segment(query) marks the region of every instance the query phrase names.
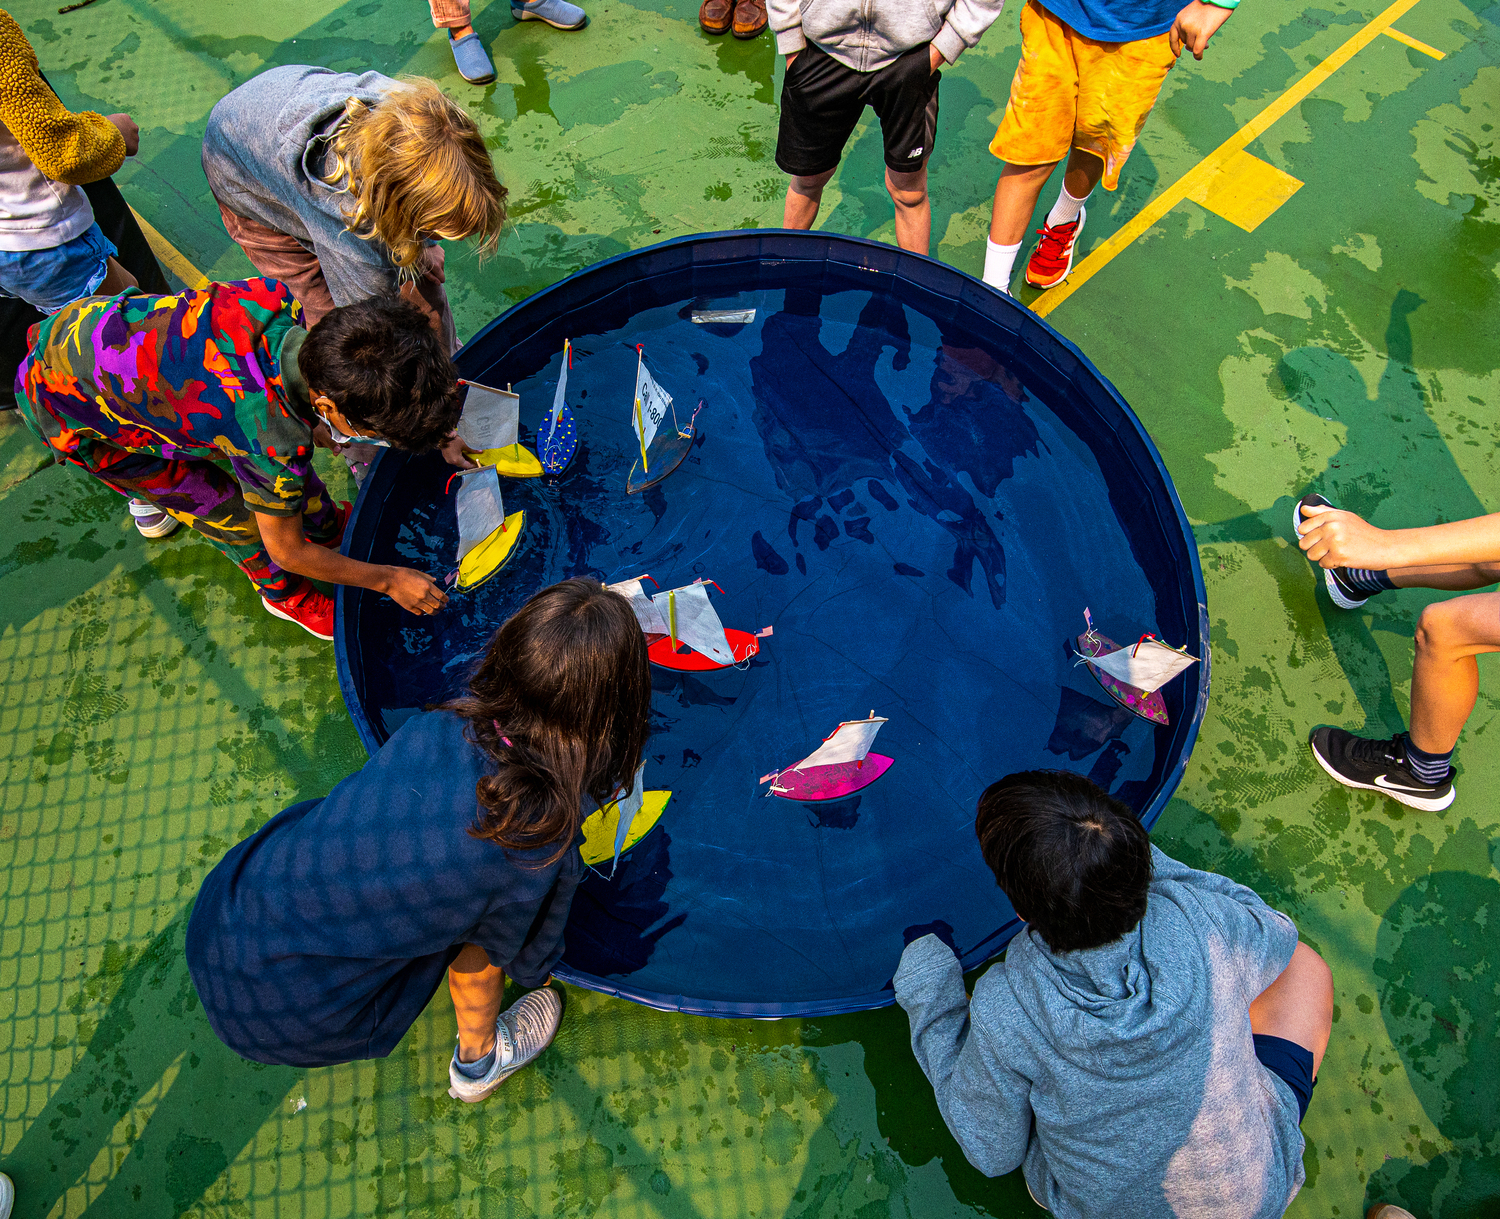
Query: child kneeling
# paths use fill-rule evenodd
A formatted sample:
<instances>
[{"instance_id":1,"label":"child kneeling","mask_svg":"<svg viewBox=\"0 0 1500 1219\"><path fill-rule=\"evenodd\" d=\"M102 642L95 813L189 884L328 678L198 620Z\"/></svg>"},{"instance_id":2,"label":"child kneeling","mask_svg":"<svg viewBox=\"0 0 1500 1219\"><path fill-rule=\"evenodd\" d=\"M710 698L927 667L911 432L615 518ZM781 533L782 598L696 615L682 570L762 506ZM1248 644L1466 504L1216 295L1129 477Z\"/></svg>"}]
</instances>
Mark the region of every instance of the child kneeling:
<instances>
[{"instance_id":1,"label":"child kneeling","mask_svg":"<svg viewBox=\"0 0 1500 1219\"><path fill-rule=\"evenodd\" d=\"M1051 1213L1064 1216L1270 1218L1282 1214L1304 1181L1300 1126L1330 1033L1333 995L1329 968L1299 940L1292 921L1233 880L1187 868L1157 850L1131 810L1082 777L1064 772L1026 772L993 783L979 802L976 829L985 858L1017 913L1030 923L966 996L959 961L933 934L916 940L904 952L894 982L897 1000L910 1016L914 1053L935 1089L940 1110L971 1163L991 1177L1022 1167L1030 1191Z\"/></svg>"}]
</instances>

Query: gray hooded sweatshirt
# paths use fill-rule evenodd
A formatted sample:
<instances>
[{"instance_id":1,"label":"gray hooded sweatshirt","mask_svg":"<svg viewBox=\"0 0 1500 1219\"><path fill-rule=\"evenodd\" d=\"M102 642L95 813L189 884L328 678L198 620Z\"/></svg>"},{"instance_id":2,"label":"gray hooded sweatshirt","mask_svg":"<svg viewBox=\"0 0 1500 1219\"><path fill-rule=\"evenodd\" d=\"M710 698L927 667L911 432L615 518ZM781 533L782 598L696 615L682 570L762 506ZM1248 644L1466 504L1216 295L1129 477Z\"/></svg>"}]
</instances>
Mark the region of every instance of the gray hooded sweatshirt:
<instances>
[{"instance_id":1,"label":"gray hooded sweatshirt","mask_svg":"<svg viewBox=\"0 0 1500 1219\"><path fill-rule=\"evenodd\" d=\"M896 999L910 1015L914 1053L936 1092L941 1113L972 1165L993 1177L1022 1166L1030 1190L1058 1219L1277 1219L1305 1180L1296 1096L1254 1053L1247 1006L1287 967L1298 939L1295 925L1245 886L1177 863L1153 847L1154 872L1145 916L1138 927L1114 943L1090 950L1056 954L1029 928L1015 938L1006 956L980 978L969 1001L955 954L931 934L908 945L894 980Z\"/></svg>"},{"instance_id":2,"label":"gray hooded sweatshirt","mask_svg":"<svg viewBox=\"0 0 1500 1219\"><path fill-rule=\"evenodd\" d=\"M332 299L339 307L399 289L401 276L382 241L361 239L347 231L343 208L352 206L350 196L331 187L323 179L331 165L330 149L351 96L374 106L396 82L374 71L356 75L313 66L286 65L263 72L224 96L211 110L204 137L201 161L213 195L228 210L294 238L317 257Z\"/></svg>"},{"instance_id":3,"label":"gray hooded sweatshirt","mask_svg":"<svg viewBox=\"0 0 1500 1219\"><path fill-rule=\"evenodd\" d=\"M947 62L953 64L964 49L973 47L1001 12L1003 0L768 0L768 21L776 35L778 52L787 56L812 43L847 67L862 72L873 72L893 62L903 54L929 42L934 44Z\"/></svg>"}]
</instances>

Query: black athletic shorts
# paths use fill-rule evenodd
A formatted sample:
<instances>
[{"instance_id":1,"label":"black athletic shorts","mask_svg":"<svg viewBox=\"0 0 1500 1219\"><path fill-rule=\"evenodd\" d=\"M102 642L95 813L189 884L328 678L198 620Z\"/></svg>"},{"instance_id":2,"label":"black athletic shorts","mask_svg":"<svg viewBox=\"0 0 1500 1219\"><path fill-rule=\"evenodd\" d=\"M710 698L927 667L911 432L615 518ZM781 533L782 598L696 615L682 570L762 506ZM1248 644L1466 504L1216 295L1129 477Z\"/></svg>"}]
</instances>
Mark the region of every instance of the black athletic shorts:
<instances>
[{"instance_id":1,"label":"black athletic shorts","mask_svg":"<svg viewBox=\"0 0 1500 1219\"><path fill-rule=\"evenodd\" d=\"M1269 1035L1253 1034L1254 1052L1261 1063L1287 1083L1294 1093L1299 1109L1299 1120L1305 1116L1315 1084L1312 1053L1304 1047L1289 1040Z\"/></svg>"},{"instance_id":2,"label":"black athletic shorts","mask_svg":"<svg viewBox=\"0 0 1500 1219\"><path fill-rule=\"evenodd\" d=\"M875 72L856 72L809 42L788 67L783 84L776 163L787 174L810 177L834 169L867 104L874 109L881 122L886 166L900 173L919 170L930 156L935 140L940 72L931 71L929 44L922 44Z\"/></svg>"}]
</instances>

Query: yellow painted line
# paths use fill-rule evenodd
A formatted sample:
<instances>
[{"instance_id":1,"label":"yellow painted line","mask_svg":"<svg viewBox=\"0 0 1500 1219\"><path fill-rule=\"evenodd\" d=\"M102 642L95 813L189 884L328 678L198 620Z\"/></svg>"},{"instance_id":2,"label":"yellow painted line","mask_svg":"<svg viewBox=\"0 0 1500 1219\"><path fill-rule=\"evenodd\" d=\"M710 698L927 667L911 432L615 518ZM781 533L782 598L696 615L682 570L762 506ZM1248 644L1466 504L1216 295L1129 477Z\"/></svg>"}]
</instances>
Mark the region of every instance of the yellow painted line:
<instances>
[{"instance_id":1,"label":"yellow painted line","mask_svg":"<svg viewBox=\"0 0 1500 1219\"><path fill-rule=\"evenodd\" d=\"M1073 269L1065 283L1045 293L1030 307L1039 317L1048 315L1172 209L1195 192L1205 189L1210 179L1232 158L1293 108L1348 61L1417 4L1419 0L1398 0L1389 6L1170 187L1152 200L1132 219Z\"/></svg>"},{"instance_id":2,"label":"yellow painted line","mask_svg":"<svg viewBox=\"0 0 1500 1219\"><path fill-rule=\"evenodd\" d=\"M156 257L190 288L200 289L206 287L210 280L200 271L153 226L132 207L131 211Z\"/></svg>"},{"instance_id":3,"label":"yellow painted line","mask_svg":"<svg viewBox=\"0 0 1500 1219\"><path fill-rule=\"evenodd\" d=\"M1437 60L1445 59L1445 53L1431 46L1392 28L1388 28L1383 31L1389 37Z\"/></svg>"}]
</instances>

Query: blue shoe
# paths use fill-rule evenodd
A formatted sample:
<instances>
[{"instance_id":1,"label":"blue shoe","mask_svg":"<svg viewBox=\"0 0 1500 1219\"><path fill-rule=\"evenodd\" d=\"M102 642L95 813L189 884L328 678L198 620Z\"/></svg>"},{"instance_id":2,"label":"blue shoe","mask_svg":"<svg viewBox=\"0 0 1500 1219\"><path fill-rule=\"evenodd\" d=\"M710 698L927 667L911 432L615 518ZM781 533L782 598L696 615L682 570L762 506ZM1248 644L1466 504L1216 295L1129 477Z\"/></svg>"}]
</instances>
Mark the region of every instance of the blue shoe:
<instances>
[{"instance_id":1,"label":"blue shoe","mask_svg":"<svg viewBox=\"0 0 1500 1219\"><path fill-rule=\"evenodd\" d=\"M518 21L540 20L559 30L569 31L583 29L589 20L583 9L565 0L535 0L524 4L512 4L511 11L514 19Z\"/></svg>"},{"instance_id":2,"label":"blue shoe","mask_svg":"<svg viewBox=\"0 0 1500 1219\"><path fill-rule=\"evenodd\" d=\"M490 83L495 79L494 67L477 33L471 33L459 39L449 38L450 45L458 71L465 80L475 85Z\"/></svg>"}]
</instances>

